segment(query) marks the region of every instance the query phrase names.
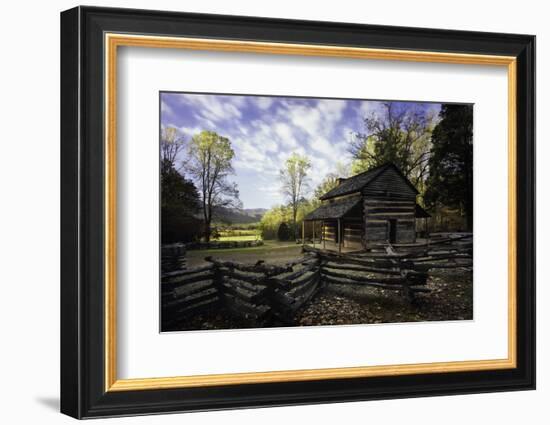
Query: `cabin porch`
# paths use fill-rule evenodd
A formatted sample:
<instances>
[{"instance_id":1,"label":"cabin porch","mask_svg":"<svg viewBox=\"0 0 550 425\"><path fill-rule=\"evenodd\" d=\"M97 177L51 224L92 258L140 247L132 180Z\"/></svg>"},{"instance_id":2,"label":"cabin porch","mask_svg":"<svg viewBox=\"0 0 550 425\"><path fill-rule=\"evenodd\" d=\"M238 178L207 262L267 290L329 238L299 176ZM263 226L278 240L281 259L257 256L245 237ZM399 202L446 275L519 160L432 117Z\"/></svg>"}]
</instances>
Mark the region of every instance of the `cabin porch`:
<instances>
[{"instance_id":1,"label":"cabin porch","mask_svg":"<svg viewBox=\"0 0 550 425\"><path fill-rule=\"evenodd\" d=\"M310 237L312 247L315 244L317 248L333 250L340 252L349 252L363 250L363 245L362 240L364 231L362 205L362 200L361 196L352 196L341 199L324 201L320 206L305 217L302 224L302 243L306 243L306 232Z\"/></svg>"},{"instance_id":2,"label":"cabin porch","mask_svg":"<svg viewBox=\"0 0 550 425\"><path fill-rule=\"evenodd\" d=\"M318 248L341 252L341 253L361 251L364 250L363 239L363 235L364 229L362 219L358 217L340 217L342 218L317 220L311 219L303 221L302 228L302 244Z\"/></svg>"}]
</instances>

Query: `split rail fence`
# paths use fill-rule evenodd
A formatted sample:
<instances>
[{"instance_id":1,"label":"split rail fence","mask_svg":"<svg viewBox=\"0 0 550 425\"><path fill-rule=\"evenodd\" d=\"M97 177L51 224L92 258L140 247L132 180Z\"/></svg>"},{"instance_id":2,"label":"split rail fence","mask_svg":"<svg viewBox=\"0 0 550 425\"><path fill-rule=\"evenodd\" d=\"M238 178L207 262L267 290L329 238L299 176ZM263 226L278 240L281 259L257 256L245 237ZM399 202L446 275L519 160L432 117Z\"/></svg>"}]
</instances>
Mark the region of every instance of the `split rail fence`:
<instances>
[{"instance_id":1,"label":"split rail fence","mask_svg":"<svg viewBox=\"0 0 550 425\"><path fill-rule=\"evenodd\" d=\"M329 284L365 286L398 292L412 302L416 294L431 291L426 287L429 270L441 268L472 268L472 246L471 235L455 237L443 237L424 245L391 247L386 245L368 252L342 254L304 246L304 257L283 265L269 265L261 261L254 264L245 264L206 257L208 265L187 269L182 259L185 253L183 246L163 251L163 259L169 266L163 266L161 299L162 305L162 330L174 330L180 328L191 315L205 311L223 308L235 316L264 326L293 324L299 310L304 306L324 287Z\"/></svg>"}]
</instances>

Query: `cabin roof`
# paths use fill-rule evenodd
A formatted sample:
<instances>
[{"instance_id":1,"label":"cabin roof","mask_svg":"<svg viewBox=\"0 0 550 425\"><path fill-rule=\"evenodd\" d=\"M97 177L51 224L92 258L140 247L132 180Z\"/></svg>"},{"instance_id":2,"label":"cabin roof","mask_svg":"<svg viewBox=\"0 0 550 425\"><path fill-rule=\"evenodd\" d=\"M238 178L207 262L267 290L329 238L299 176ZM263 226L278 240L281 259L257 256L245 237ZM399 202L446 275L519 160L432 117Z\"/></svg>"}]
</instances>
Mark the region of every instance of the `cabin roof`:
<instances>
[{"instance_id":1,"label":"cabin roof","mask_svg":"<svg viewBox=\"0 0 550 425\"><path fill-rule=\"evenodd\" d=\"M369 170L346 179L334 188L319 198L324 200L361 191L366 187L385 171L390 168L394 168L412 189L417 194L419 193L412 183L406 178L396 165L390 162L377 167L372 168Z\"/></svg>"},{"instance_id":2,"label":"cabin roof","mask_svg":"<svg viewBox=\"0 0 550 425\"><path fill-rule=\"evenodd\" d=\"M355 207L362 203L362 199L359 197L354 197L335 201L330 203L323 204L315 210L308 214L304 219L306 221L318 220L335 219L342 218L347 214Z\"/></svg>"}]
</instances>

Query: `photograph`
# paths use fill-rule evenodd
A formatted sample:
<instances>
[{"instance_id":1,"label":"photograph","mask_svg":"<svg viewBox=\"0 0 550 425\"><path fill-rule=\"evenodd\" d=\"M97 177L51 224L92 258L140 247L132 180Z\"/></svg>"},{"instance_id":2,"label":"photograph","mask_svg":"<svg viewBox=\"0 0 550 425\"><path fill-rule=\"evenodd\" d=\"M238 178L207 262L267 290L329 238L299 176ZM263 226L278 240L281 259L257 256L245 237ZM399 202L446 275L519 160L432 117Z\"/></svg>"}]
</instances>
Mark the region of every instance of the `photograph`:
<instances>
[{"instance_id":1,"label":"photograph","mask_svg":"<svg viewBox=\"0 0 550 425\"><path fill-rule=\"evenodd\" d=\"M43 44L30 55L17 54L13 69L50 102L59 88L60 107L37 114L38 128L60 132L60 149L52 149L42 136L31 140L39 149L21 157L21 131L30 114L17 113L5 145L13 148L8 188L17 193L16 216L52 201L52 226L35 226L42 234L48 256L35 256L41 267L28 268L29 241L13 220L6 220L16 239L9 249L24 254L13 275L34 283L41 295L30 298L41 320L25 315L18 300L25 283L16 284L8 316L28 320L28 326L7 326L21 342L21 329L43 327L25 346L31 354L45 339L58 343L44 361L24 364L37 377L35 417L40 417L57 402L59 412L78 419L169 414L158 421L180 421L176 413L199 412L219 419L220 410L255 409L237 414L237 422L295 406L288 418L299 423L296 412L322 411L329 424L342 417L342 410L367 408L374 420L387 421L389 407L404 422L416 417L430 423L422 397L430 397L430 415L439 420L451 411L457 423L469 423L481 406L509 423L525 420L525 412L542 413L537 361L540 305L536 287L537 228L536 83L540 36L549 27L532 8L499 8L499 20L490 19L495 8L456 8L451 15L433 7L391 6L391 13L370 7L368 13L338 4L329 11L289 2L287 8L256 16L257 11L234 6L172 10L93 6L64 7L54 26L44 13L34 13ZM47 78L28 78L37 57L54 58L60 56L59 67L43 67ZM29 98L13 83L13 111L27 110ZM41 285L48 267L59 274L60 291ZM28 396L13 403L13 414L30 413ZM41 164L24 168L45 172L21 173L24 158ZM42 190L49 172L58 192ZM13 368L13 388L20 388L21 368ZM59 242L59 262L52 258L51 240ZM30 182L27 189L13 185L23 178ZM41 275L35 279L24 272L36 270Z\"/></svg>"},{"instance_id":2,"label":"photograph","mask_svg":"<svg viewBox=\"0 0 550 425\"><path fill-rule=\"evenodd\" d=\"M473 105L439 102L177 92L159 92L160 245L161 267L160 300L161 332L329 325L357 325L473 319Z\"/></svg>"}]
</instances>

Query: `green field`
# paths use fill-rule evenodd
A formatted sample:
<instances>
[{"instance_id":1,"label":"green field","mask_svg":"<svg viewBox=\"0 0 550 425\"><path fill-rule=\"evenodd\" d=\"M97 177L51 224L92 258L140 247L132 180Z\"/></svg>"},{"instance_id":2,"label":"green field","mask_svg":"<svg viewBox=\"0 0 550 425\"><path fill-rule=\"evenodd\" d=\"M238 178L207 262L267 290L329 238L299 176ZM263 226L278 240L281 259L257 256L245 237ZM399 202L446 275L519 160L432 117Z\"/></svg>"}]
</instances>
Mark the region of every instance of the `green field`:
<instances>
[{"instance_id":1,"label":"green field","mask_svg":"<svg viewBox=\"0 0 550 425\"><path fill-rule=\"evenodd\" d=\"M191 250L187 251L187 255L188 267L196 267L207 263L204 258L210 256L220 259L246 263L254 263L259 260L263 260L268 263L283 264L301 256L302 245L291 242L284 242L273 240L266 240L262 246L246 248L216 249L200 250Z\"/></svg>"},{"instance_id":2,"label":"green field","mask_svg":"<svg viewBox=\"0 0 550 425\"><path fill-rule=\"evenodd\" d=\"M257 235L240 235L238 236L220 236L220 237L215 240L217 241L250 241L261 240L261 236Z\"/></svg>"},{"instance_id":3,"label":"green field","mask_svg":"<svg viewBox=\"0 0 550 425\"><path fill-rule=\"evenodd\" d=\"M224 229L219 231L219 237L215 240L222 241L250 241L261 240L261 233L259 229L251 229L233 228L228 229Z\"/></svg>"}]
</instances>

